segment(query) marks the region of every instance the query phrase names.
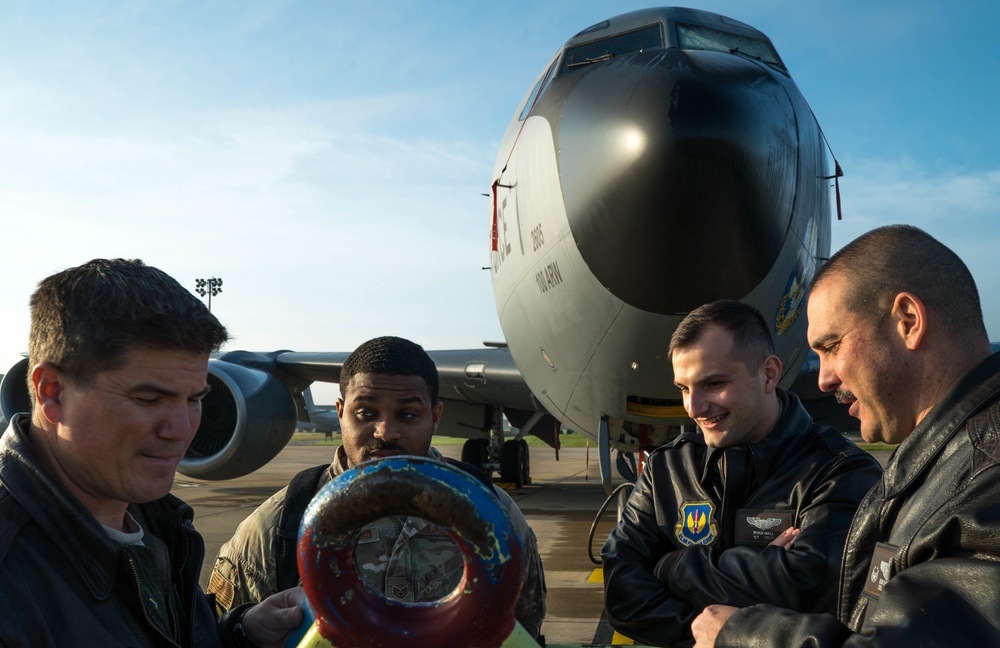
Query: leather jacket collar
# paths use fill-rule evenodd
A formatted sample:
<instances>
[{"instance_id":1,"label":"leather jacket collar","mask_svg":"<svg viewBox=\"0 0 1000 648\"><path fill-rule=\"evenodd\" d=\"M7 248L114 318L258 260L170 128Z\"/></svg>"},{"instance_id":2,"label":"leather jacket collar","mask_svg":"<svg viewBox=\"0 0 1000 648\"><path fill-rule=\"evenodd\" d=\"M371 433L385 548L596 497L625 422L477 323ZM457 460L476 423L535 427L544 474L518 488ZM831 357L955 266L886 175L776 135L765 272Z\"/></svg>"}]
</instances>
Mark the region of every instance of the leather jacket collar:
<instances>
[{"instance_id":1,"label":"leather jacket collar","mask_svg":"<svg viewBox=\"0 0 1000 648\"><path fill-rule=\"evenodd\" d=\"M761 483L778 466L782 463L789 454L797 451L799 441L804 435L804 431L809 429L811 421L807 413L794 393L786 392L780 388L776 390L781 404L781 413L769 432L762 440L748 446L756 482ZM695 431L687 431L668 445L677 446L687 442L705 446L704 437L695 425ZM706 472L711 468L713 462L707 461L704 468ZM705 455L710 457L712 452Z\"/></svg>"},{"instance_id":2,"label":"leather jacket collar","mask_svg":"<svg viewBox=\"0 0 1000 648\"><path fill-rule=\"evenodd\" d=\"M922 475L935 458L962 427L967 420L986 405L995 400L1000 388L1000 352L990 356L959 379L894 452L885 468L883 479L886 500L899 496Z\"/></svg>"},{"instance_id":3,"label":"leather jacket collar","mask_svg":"<svg viewBox=\"0 0 1000 648\"><path fill-rule=\"evenodd\" d=\"M115 579L122 545L111 539L100 524L81 503L52 478L33 458L29 433L30 414L18 414L13 417L6 432L0 438L0 482L10 495L18 501L45 533L55 539L85 585L96 599L102 600L110 595ZM158 501L142 507L146 513L167 514L178 526L193 519L193 509L174 496L168 495ZM133 505L128 509L145 526L156 526L156 521L138 512L138 507ZM4 550L4 542L0 537L0 551Z\"/></svg>"}]
</instances>

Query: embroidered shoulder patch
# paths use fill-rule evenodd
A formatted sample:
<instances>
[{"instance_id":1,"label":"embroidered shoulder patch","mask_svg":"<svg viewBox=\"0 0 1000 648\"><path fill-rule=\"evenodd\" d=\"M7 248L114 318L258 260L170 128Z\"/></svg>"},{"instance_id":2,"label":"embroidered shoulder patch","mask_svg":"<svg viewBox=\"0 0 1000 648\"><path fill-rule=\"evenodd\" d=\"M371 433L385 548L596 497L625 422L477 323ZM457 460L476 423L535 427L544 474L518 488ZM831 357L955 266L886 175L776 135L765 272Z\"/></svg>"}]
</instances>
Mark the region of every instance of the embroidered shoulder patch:
<instances>
[{"instance_id":1,"label":"embroidered shoulder patch","mask_svg":"<svg viewBox=\"0 0 1000 648\"><path fill-rule=\"evenodd\" d=\"M678 523L675 528L675 535L678 541L685 546L700 545L710 545L718 538L718 527L714 518L715 508L713 504L707 501L697 502L685 502L680 506Z\"/></svg>"}]
</instances>

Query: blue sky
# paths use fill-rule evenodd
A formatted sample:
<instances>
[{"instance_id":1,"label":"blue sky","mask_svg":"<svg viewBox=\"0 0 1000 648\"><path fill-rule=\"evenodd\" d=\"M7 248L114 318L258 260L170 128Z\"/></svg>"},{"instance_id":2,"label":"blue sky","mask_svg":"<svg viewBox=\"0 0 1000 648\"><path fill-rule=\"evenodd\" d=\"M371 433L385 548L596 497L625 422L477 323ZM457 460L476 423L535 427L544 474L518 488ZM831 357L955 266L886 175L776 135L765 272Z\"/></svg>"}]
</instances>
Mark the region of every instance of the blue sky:
<instances>
[{"instance_id":1,"label":"blue sky","mask_svg":"<svg viewBox=\"0 0 1000 648\"><path fill-rule=\"evenodd\" d=\"M165 270L193 289L196 277L221 276L225 286L212 307L234 337L228 349L348 350L375 334L399 334L433 348L462 348L502 338L489 281L487 190L499 141L513 111L551 55L574 33L609 16L659 3L599 1L477 3L463 2L9 2L0 11L0 238L0 372L26 349L29 295L41 277L99 256L138 257ZM877 225L904 221L924 228L961 254L978 280L991 339L1000 339L1000 284L997 271L1000 204L1000 57L994 44L1000 9L988 2L947 3L904 0L838 2L690 0L687 4L745 21L768 34L812 107L847 175L841 181L845 220L833 225L835 248Z\"/></svg>"}]
</instances>

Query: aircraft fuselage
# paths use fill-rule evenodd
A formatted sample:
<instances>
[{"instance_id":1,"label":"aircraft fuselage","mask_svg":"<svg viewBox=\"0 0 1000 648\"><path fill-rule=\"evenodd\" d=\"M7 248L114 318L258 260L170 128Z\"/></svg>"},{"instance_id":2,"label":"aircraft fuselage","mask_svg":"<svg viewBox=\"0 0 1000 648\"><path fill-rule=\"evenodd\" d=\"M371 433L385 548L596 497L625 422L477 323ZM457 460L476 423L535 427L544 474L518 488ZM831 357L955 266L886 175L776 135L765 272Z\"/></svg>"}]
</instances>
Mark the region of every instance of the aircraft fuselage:
<instances>
[{"instance_id":1,"label":"aircraft fuselage","mask_svg":"<svg viewBox=\"0 0 1000 648\"><path fill-rule=\"evenodd\" d=\"M792 384L806 355L804 297L820 258L828 257L835 163L813 114L765 35L748 26L707 12L670 8L634 12L600 23L573 38L552 59L519 106L506 131L494 171L490 215L493 288L501 324L513 359L536 398L565 426L593 435L604 418L622 445L633 446L642 434L654 443L686 420L666 352L671 334L686 312L715 299L738 299L755 305L772 323L777 353L784 363L783 387Z\"/></svg>"}]
</instances>

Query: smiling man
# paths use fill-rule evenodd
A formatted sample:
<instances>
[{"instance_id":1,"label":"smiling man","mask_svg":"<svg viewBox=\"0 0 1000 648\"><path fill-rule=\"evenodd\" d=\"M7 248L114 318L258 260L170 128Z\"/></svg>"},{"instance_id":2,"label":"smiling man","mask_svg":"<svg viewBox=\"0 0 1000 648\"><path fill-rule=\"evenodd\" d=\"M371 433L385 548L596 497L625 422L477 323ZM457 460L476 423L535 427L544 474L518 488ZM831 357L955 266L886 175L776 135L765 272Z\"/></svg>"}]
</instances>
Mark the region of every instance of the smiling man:
<instances>
[{"instance_id":1,"label":"smiling man","mask_svg":"<svg viewBox=\"0 0 1000 648\"><path fill-rule=\"evenodd\" d=\"M976 285L967 267L955 253L922 230L906 225L891 225L868 232L838 251L817 275L808 301L808 340L820 359L819 386L850 406L866 440L900 444L888 462L883 477L860 504L845 547L836 615L800 614L762 604L740 610L727 606L709 606L693 625L699 646L1000 646L1000 380L1000 355L991 353Z\"/></svg>"},{"instance_id":2,"label":"smiling man","mask_svg":"<svg viewBox=\"0 0 1000 648\"><path fill-rule=\"evenodd\" d=\"M649 645L691 646L691 621L705 606L714 603L738 605L767 602L801 610L832 611L839 564L848 527L860 500L881 475L878 463L832 428L815 425L795 395L777 388L782 367L764 319L755 308L737 301L718 301L693 310L676 329L668 350L686 411L700 429L687 431L650 455L618 524L603 548L605 603L611 625L619 632Z\"/></svg>"},{"instance_id":3,"label":"smiling man","mask_svg":"<svg viewBox=\"0 0 1000 648\"><path fill-rule=\"evenodd\" d=\"M441 419L443 405L438 398L439 380L436 366L421 346L402 338L387 336L369 340L356 349L344 363L340 378L341 397L336 404L341 423L342 445L337 448L333 462L305 470L294 477L288 487L275 494L239 525L234 537L221 548L208 586L221 610L235 610L299 584L295 545L302 515L314 495L333 478L363 462L401 455L425 456L450 463L470 473L488 485L511 520L523 546L525 580L515 607L515 617L532 636L538 638L545 611L545 584L536 538L517 506L506 492L494 486L487 476L469 464L445 459L430 443ZM361 575L389 599L407 602L430 602L452 593L464 573L464 560L460 550L443 529L418 518L395 516L376 521L361 531L354 554Z\"/></svg>"},{"instance_id":4,"label":"smiling man","mask_svg":"<svg viewBox=\"0 0 1000 648\"><path fill-rule=\"evenodd\" d=\"M212 648L237 639L234 623L218 625L210 604L197 584L205 545L193 525L193 509L170 494L176 468L199 427L202 398L208 393L207 372L210 352L227 339L226 330L198 299L163 272L139 261L98 259L45 278L32 296L28 362L28 385L33 411L14 415L0 443L0 642L6 646L56 647L128 645ZM299 622L298 594L272 598L246 615L241 634L265 646L279 641Z\"/></svg>"}]
</instances>

